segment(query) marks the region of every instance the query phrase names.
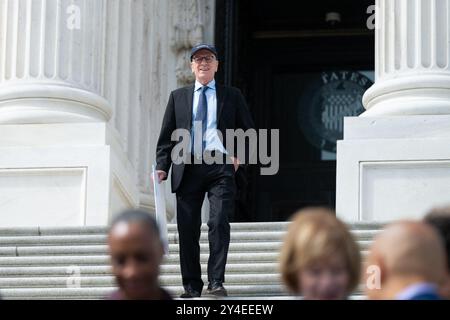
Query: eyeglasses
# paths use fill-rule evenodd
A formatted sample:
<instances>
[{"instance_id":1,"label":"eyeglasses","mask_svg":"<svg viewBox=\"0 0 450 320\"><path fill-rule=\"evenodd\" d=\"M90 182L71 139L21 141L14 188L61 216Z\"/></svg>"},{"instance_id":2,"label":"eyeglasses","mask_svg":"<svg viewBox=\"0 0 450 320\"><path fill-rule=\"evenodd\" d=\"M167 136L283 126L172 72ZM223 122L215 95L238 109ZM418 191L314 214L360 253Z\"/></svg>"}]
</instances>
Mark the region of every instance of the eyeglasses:
<instances>
[{"instance_id":1,"label":"eyeglasses","mask_svg":"<svg viewBox=\"0 0 450 320\"><path fill-rule=\"evenodd\" d=\"M204 59L206 63L210 63L215 60L215 57L213 56L204 56L200 57L193 57L193 59L192 60L196 62L198 64L200 64Z\"/></svg>"}]
</instances>

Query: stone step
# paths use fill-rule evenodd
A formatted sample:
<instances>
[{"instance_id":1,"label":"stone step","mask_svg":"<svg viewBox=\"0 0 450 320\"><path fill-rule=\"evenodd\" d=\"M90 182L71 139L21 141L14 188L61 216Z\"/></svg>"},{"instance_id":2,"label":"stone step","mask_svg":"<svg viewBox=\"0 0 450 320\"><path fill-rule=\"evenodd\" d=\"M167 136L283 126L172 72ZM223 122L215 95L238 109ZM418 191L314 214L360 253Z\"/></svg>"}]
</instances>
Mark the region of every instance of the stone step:
<instances>
[{"instance_id":1,"label":"stone step","mask_svg":"<svg viewBox=\"0 0 450 320\"><path fill-rule=\"evenodd\" d=\"M26 267L22 266L18 267L0 267L0 278L13 277L29 277L52 276L68 276L73 272L72 268L65 266ZM274 262L270 263L226 264L226 275L235 273L239 274L258 273L278 273L278 263ZM76 266L82 276L94 276L111 275L111 268L109 265L93 266L82 265L84 266ZM179 275L180 273L180 268L178 264L171 265L161 265L161 276L174 274ZM207 268L207 263L201 264L202 273L206 274Z\"/></svg>"},{"instance_id":2,"label":"stone step","mask_svg":"<svg viewBox=\"0 0 450 320\"><path fill-rule=\"evenodd\" d=\"M276 231L274 230L282 231L286 231L290 222L253 222L247 223L231 223L231 230L242 231L260 231L269 230ZM355 222L357 223L347 224L350 230L379 230L383 228L384 224L377 222ZM177 232L177 224L168 224L167 227L168 232ZM208 231L208 226L204 223L201 227L201 231Z\"/></svg>"},{"instance_id":3,"label":"stone step","mask_svg":"<svg viewBox=\"0 0 450 320\"><path fill-rule=\"evenodd\" d=\"M33 299L37 298L44 299L53 297L55 291L63 295L60 299L68 299L77 298L68 295L73 295L73 291L86 289L87 285L94 293L94 296L87 295L82 298L101 299L105 295L99 295L99 292L110 292L116 288L114 278L110 277L100 277L102 278L82 279L79 287L74 287L75 282L62 278L32 279L34 280L25 282L21 279L15 279L14 284L10 281L2 281L2 292L8 298L29 298ZM268 282L263 279L259 279L255 278L253 282L246 279L232 279L229 277L224 285L228 291L230 299L248 296L287 296L289 293L284 285L279 281ZM175 299L183 292L183 288L179 284L181 279L171 279L170 281L166 280L161 281L161 286L170 292ZM32 292L33 289L41 289L45 296L35 297L16 297L22 294ZM364 285L360 284L357 289L352 293L352 297L364 298ZM205 278L203 280L205 284L203 292L203 298L208 298L205 290L207 282ZM108 288L104 291L100 289Z\"/></svg>"},{"instance_id":4,"label":"stone step","mask_svg":"<svg viewBox=\"0 0 450 320\"><path fill-rule=\"evenodd\" d=\"M82 227L27 227L5 228L0 228L0 237L7 236L46 236L69 235L105 235L109 229L107 227L99 226L84 226Z\"/></svg>"},{"instance_id":5,"label":"stone step","mask_svg":"<svg viewBox=\"0 0 450 320\"><path fill-rule=\"evenodd\" d=\"M0 246L3 247L12 245L19 246L31 246L54 245L68 245L66 246L75 245L102 244L102 245L106 244L106 235L59 235L55 236L16 236L0 237Z\"/></svg>"},{"instance_id":6,"label":"stone step","mask_svg":"<svg viewBox=\"0 0 450 320\"><path fill-rule=\"evenodd\" d=\"M105 255L100 255L98 256L62 256L12 257L0 257L0 271L3 267L22 266L32 266L36 267L41 266L64 266L69 267L101 265L109 265L110 261L109 256ZM261 253L228 253L227 264L255 264L263 262L277 262L278 260L279 254L275 252L265 252ZM179 265L179 256L174 254L175 255L165 256L164 265ZM200 262L205 264L208 260L209 254L200 254ZM367 255L367 251L361 251L363 258Z\"/></svg>"},{"instance_id":7,"label":"stone step","mask_svg":"<svg viewBox=\"0 0 450 320\"><path fill-rule=\"evenodd\" d=\"M0 236L46 236L69 235L107 235L108 227L94 227L63 227L53 228L35 227L13 228L0 228ZM260 223L231 223L230 226L232 231L269 231L267 230L276 231L285 231L289 223L287 222L264 222ZM177 224L167 224L167 231L170 233L177 233ZM206 224L202 224L201 228L201 232L208 231L208 227Z\"/></svg>"},{"instance_id":8,"label":"stone step","mask_svg":"<svg viewBox=\"0 0 450 320\"><path fill-rule=\"evenodd\" d=\"M81 227L29 227L7 228L0 228L0 237L7 236L46 236L69 235L104 235L108 232L108 227L100 226L85 226ZM265 231L269 230L278 231L285 231L290 222L253 222L249 223L231 223L231 231ZM379 230L385 225L377 222L357 222L348 225L351 230ZM167 225L167 227L169 233L178 231L176 224L171 223ZM202 224L201 230L206 232L208 228L206 224Z\"/></svg>"},{"instance_id":9,"label":"stone step","mask_svg":"<svg viewBox=\"0 0 450 320\"><path fill-rule=\"evenodd\" d=\"M30 277L53 276L67 276L73 272L73 269L66 266L41 266L37 267L23 266L6 267L2 266L0 269L0 278L17 277ZM111 268L109 265L105 265L89 266L84 265L82 266L77 266L78 270L79 270L81 275L92 276L111 275Z\"/></svg>"},{"instance_id":10,"label":"stone step","mask_svg":"<svg viewBox=\"0 0 450 320\"><path fill-rule=\"evenodd\" d=\"M109 287L117 285L113 276L93 276L89 277L84 275L78 276L80 277L67 275L66 276L56 277L46 277L16 278L0 278L0 288L30 288L34 287L45 288L54 287L63 288L72 287L78 284L81 288L86 287ZM226 285L245 284L281 284L281 280L279 274L226 274ZM181 284L182 280L180 275L162 275L159 280L162 286L176 286ZM202 280L207 284L207 278L205 275Z\"/></svg>"},{"instance_id":11,"label":"stone step","mask_svg":"<svg viewBox=\"0 0 450 320\"><path fill-rule=\"evenodd\" d=\"M107 245L78 245L76 246L38 246L0 247L0 256L34 256L38 255L42 256L57 255L108 255L108 250ZM279 251L282 242L256 242L254 243L230 243L229 252L258 252ZM172 254L178 254L179 250L179 244L169 244L169 252ZM205 253L209 252L209 247L208 243L201 243L200 246L201 252Z\"/></svg>"},{"instance_id":12,"label":"stone step","mask_svg":"<svg viewBox=\"0 0 450 320\"><path fill-rule=\"evenodd\" d=\"M73 235L104 235L108 232L108 227L100 226L94 226L90 227L39 227L5 228L0 228L0 236L10 236L14 235L21 236L28 236ZM261 231L266 230L281 231L285 231L289 223L287 222L263 222L259 223L231 223L230 226L232 231ZM167 224L167 230L169 233L173 233L177 232L177 224ZM208 231L208 226L204 223L201 227L202 231Z\"/></svg>"},{"instance_id":13,"label":"stone step","mask_svg":"<svg viewBox=\"0 0 450 320\"><path fill-rule=\"evenodd\" d=\"M0 247L23 246L63 245L69 246L74 245L105 245L107 239L106 235L58 235L56 236L14 236L0 237ZM255 242L282 241L286 232L280 231L265 231L261 232L231 232L231 242ZM374 230L354 230L353 233L355 237L358 241L371 240L380 231ZM178 236L175 234L171 234L168 238L170 244L174 244L178 243ZM200 241L204 243L208 241L208 236L205 232L201 234Z\"/></svg>"},{"instance_id":14,"label":"stone step","mask_svg":"<svg viewBox=\"0 0 450 320\"><path fill-rule=\"evenodd\" d=\"M68 299L101 299L109 295L116 287L91 287L89 288L11 288L1 289L2 296L6 299L55 299L59 300ZM225 286L231 299L232 296L262 296L275 295L280 296L288 294L282 285L230 285ZM165 286L164 288L170 292L175 297L179 295L183 292L183 288L180 286Z\"/></svg>"},{"instance_id":15,"label":"stone step","mask_svg":"<svg viewBox=\"0 0 450 320\"><path fill-rule=\"evenodd\" d=\"M289 224L289 222L269 222L247 223L230 223L231 231L242 232L248 232L269 231L286 231ZM177 224L167 224L167 231L170 233L177 233ZM207 224L203 223L201 227L201 232L207 232L208 228Z\"/></svg>"},{"instance_id":16,"label":"stone step","mask_svg":"<svg viewBox=\"0 0 450 320\"><path fill-rule=\"evenodd\" d=\"M108 250L107 245L79 245L67 246L49 245L47 246L10 246L0 247L0 256L28 256L73 255L108 255ZM229 252L278 252L282 245L282 241L275 241L271 242L230 242ZM169 250L170 254L177 254L179 251L179 244L169 244ZM372 242L367 240L357 241L361 249L367 249ZM209 253L209 244L204 242L199 245L202 253Z\"/></svg>"},{"instance_id":17,"label":"stone step","mask_svg":"<svg viewBox=\"0 0 450 320\"><path fill-rule=\"evenodd\" d=\"M82 277L78 282L71 278L65 277L29 278L14 278L0 279L0 285L2 288L2 293L8 293L8 290L15 289L28 289L39 288L44 290L51 289L57 290L60 289L84 289L87 287L94 289L105 287L110 288L116 287L115 281L112 276L105 276L101 277ZM250 292L242 292L244 287L250 287L254 290L271 288L277 290L270 293L261 291L251 293L260 295L275 294L287 294L287 290L281 282L280 276L276 274L252 274L248 275L227 275L226 279L225 286L229 292L233 292L238 295ZM161 285L175 295L182 294L181 280L181 276L163 276L160 280ZM361 283L353 294L359 295L363 295L364 285ZM203 278L204 283L207 284L206 275Z\"/></svg>"},{"instance_id":18,"label":"stone step","mask_svg":"<svg viewBox=\"0 0 450 320\"><path fill-rule=\"evenodd\" d=\"M108 295L115 287L106 246L106 227L69 227L67 228L18 228L0 229L0 291L3 297L9 299L100 299ZM241 298L262 297L288 297L285 289L280 280L278 260L280 250L289 222L271 222L269 223L245 223L231 224L231 241L226 270L226 287L231 297ZM162 285L176 296L182 293L178 251L179 251L177 230L175 224L168 224L169 253L165 258L161 270L160 280ZM358 242L364 256L365 256L374 236L380 232L382 225L378 223L351 224L351 230ZM201 251L201 265L203 275L206 279L207 263L209 247L207 239L207 226L203 223L200 243ZM67 288L77 283L73 273L79 271L81 288Z\"/></svg>"},{"instance_id":19,"label":"stone step","mask_svg":"<svg viewBox=\"0 0 450 320\"><path fill-rule=\"evenodd\" d=\"M79 271L81 275L88 276L111 275L111 268L107 263L102 265L80 265L72 266L68 265L58 266L5 266L0 267L0 278L13 277L29 277L52 276L68 276L73 273L74 268ZM243 263L231 263L226 265L226 274L237 274L260 273L279 273L279 267L278 262L273 262ZM178 263L176 264L163 264L161 267L161 275L180 274L180 267ZM207 264L202 262L201 267L202 273L206 274L207 268Z\"/></svg>"},{"instance_id":20,"label":"stone step","mask_svg":"<svg viewBox=\"0 0 450 320\"><path fill-rule=\"evenodd\" d=\"M44 256L12 257L0 257L0 266L40 265L65 265L69 266L74 265L106 265L110 263L109 256L105 255L99 255L97 256ZM251 262L277 261L278 257L278 252L244 253L234 253L232 252L228 254L227 262L230 263L236 262L241 263L246 262L253 263ZM164 264L173 264L178 263L179 259L178 254L172 254L164 257ZM203 262L207 262L209 254L201 254L199 259Z\"/></svg>"},{"instance_id":21,"label":"stone step","mask_svg":"<svg viewBox=\"0 0 450 320\"><path fill-rule=\"evenodd\" d=\"M106 235L86 235L78 236L74 235L66 236L59 235L57 236L31 236L9 237L0 237L0 247L11 246L11 245L18 246L31 246L54 245L68 245L66 246L75 245L105 245L107 239ZM243 232L237 232L231 233L231 241L280 241L284 234L284 232L280 232L257 232L253 233ZM178 236L174 234L168 236L169 243L173 244L178 243ZM207 234L202 232L200 240L202 242L207 242Z\"/></svg>"}]
</instances>

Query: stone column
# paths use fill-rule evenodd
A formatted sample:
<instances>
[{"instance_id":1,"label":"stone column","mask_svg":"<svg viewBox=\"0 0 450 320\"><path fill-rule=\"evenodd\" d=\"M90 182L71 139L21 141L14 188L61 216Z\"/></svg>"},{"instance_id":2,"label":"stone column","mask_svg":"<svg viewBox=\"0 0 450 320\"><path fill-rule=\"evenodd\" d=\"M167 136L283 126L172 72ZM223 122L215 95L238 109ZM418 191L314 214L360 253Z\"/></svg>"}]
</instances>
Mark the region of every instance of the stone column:
<instances>
[{"instance_id":1,"label":"stone column","mask_svg":"<svg viewBox=\"0 0 450 320\"><path fill-rule=\"evenodd\" d=\"M450 204L450 112L450 0L377 0L376 17L377 28L375 33L376 49L375 71L376 75L375 84L364 94L363 101L366 110L360 117L352 117L344 119L344 140L338 142L337 155L337 190L336 209L339 216L346 221L389 221L404 218L420 218L433 207Z\"/></svg>"},{"instance_id":2,"label":"stone column","mask_svg":"<svg viewBox=\"0 0 450 320\"><path fill-rule=\"evenodd\" d=\"M0 0L0 224L4 226L61 226L106 225L114 214L125 208L137 206L139 202L136 173L130 159L135 160L137 152L135 144L126 149L128 135L136 136L137 128L128 127L128 119L136 119L139 108L134 87L134 78L119 68L113 75L107 70L106 47L107 36L114 24L116 33L122 36L123 43L131 43L130 32L141 33L140 29L129 29L133 22L132 10L136 1L123 0L125 8L121 14L125 17L118 25L110 14L115 8L112 0ZM106 84L112 82L122 84L123 89L117 99L109 100L110 96L105 94ZM121 130L115 130L111 122L112 114L111 105L117 106L115 118ZM121 61L131 61L129 56L122 55Z\"/></svg>"},{"instance_id":3,"label":"stone column","mask_svg":"<svg viewBox=\"0 0 450 320\"><path fill-rule=\"evenodd\" d=\"M363 116L397 115L427 115L450 114L450 0L377 0L377 6L376 53L376 83L365 94L363 100L364 105L367 110Z\"/></svg>"},{"instance_id":4,"label":"stone column","mask_svg":"<svg viewBox=\"0 0 450 320\"><path fill-rule=\"evenodd\" d=\"M111 116L109 104L101 95L102 83L104 44L104 28L106 1L102 0L0 0L0 123L54 123L108 121Z\"/></svg>"}]
</instances>

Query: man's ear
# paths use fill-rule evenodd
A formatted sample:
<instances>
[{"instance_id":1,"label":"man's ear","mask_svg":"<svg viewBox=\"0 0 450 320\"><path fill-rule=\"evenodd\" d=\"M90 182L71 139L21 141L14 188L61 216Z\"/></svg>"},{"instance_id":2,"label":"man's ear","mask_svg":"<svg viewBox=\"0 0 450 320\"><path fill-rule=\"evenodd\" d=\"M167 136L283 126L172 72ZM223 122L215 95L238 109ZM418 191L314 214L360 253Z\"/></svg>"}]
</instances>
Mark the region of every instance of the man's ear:
<instances>
[{"instance_id":1,"label":"man's ear","mask_svg":"<svg viewBox=\"0 0 450 320\"><path fill-rule=\"evenodd\" d=\"M193 62L191 62L191 72L194 73L195 73L194 66Z\"/></svg>"},{"instance_id":2,"label":"man's ear","mask_svg":"<svg viewBox=\"0 0 450 320\"><path fill-rule=\"evenodd\" d=\"M384 260L381 256L377 255L374 257L373 258L372 263L378 267L379 275L379 281L382 287L388 278L388 272L385 261Z\"/></svg>"},{"instance_id":3,"label":"man's ear","mask_svg":"<svg viewBox=\"0 0 450 320\"><path fill-rule=\"evenodd\" d=\"M379 266L380 270L380 279L381 285L383 285L387 279L388 277L387 271L388 273L388 271L386 266L384 260L379 257L377 259L377 265Z\"/></svg>"},{"instance_id":4,"label":"man's ear","mask_svg":"<svg viewBox=\"0 0 450 320\"><path fill-rule=\"evenodd\" d=\"M385 266L381 258L375 253L371 252L367 258L364 264L363 280L365 285L365 290L367 295L369 299L379 299L380 295L385 279Z\"/></svg>"}]
</instances>

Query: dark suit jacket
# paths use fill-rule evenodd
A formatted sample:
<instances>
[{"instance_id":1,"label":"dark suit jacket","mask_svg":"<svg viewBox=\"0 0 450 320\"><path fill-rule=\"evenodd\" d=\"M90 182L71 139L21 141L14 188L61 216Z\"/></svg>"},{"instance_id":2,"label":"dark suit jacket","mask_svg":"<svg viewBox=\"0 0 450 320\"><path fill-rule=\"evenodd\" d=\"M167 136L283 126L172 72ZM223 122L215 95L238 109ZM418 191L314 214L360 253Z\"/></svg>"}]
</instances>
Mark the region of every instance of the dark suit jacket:
<instances>
[{"instance_id":1,"label":"dark suit jacket","mask_svg":"<svg viewBox=\"0 0 450 320\"><path fill-rule=\"evenodd\" d=\"M410 298L410 300L442 300L442 298L436 293L419 293Z\"/></svg>"},{"instance_id":2,"label":"dark suit jacket","mask_svg":"<svg viewBox=\"0 0 450 320\"><path fill-rule=\"evenodd\" d=\"M157 165L155 170L162 170L168 173L172 164L171 155L171 151L178 141L171 141L171 135L174 130L183 128L190 131L192 126L192 116L194 84L171 92L164 116L159 138L157 143L156 158ZM243 96L239 89L232 87L223 86L216 83L217 107L217 129L221 131L223 138L222 143L226 149L226 129L241 129L246 130L254 127L253 121ZM180 164L173 164L172 169L172 192L176 192L182 180L184 169L184 163ZM227 150L230 156L236 156L236 150ZM249 146L246 144L246 154L248 159Z\"/></svg>"},{"instance_id":3,"label":"dark suit jacket","mask_svg":"<svg viewBox=\"0 0 450 320\"><path fill-rule=\"evenodd\" d=\"M442 300L442 298L436 294L429 294L425 293L423 294L419 294L411 298L411 300Z\"/></svg>"}]
</instances>

